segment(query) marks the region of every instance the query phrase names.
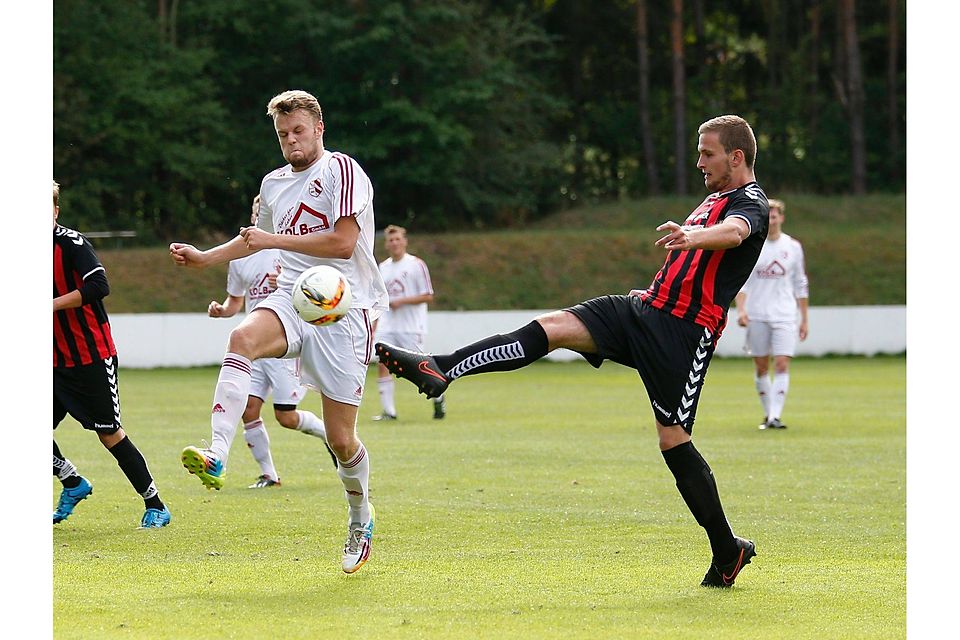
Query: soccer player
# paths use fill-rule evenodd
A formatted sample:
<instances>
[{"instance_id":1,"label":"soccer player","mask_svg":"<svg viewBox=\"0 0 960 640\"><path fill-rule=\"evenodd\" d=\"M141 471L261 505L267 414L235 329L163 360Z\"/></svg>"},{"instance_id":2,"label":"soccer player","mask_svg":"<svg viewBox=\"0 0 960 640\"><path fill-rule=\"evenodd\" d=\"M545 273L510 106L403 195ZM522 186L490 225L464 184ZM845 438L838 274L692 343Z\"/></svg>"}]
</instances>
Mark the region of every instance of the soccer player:
<instances>
[{"instance_id":1,"label":"soccer player","mask_svg":"<svg viewBox=\"0 0 960 640\"><path fill-rule=\"evenodd\" d=\"M406 251L408 243L406 228L390 224L385 230L385 247L390 257L380 263L379 268L389 293L390 308L379 320L376 328L377 340L418 352L423 351L423 343L427 328L427 305L433 301L434 293L428 267L424 261ZM395 383L387 368L380 362L378 368L378 387L383 412L373 420L397 420L397 415L394 397ZM434 419L443 419L445 415L445 401L442 395L433 399Z\"/></svg>"},{"instance_id":2,"label":"soccer player","mask_svg":"<svg viewBox=\"0 0 960 640\"><path fill-rule=\"evenodd\" d=\"M767 198L753 175L757 143L749 124L739 116L725 115L704 122L699 129L697 167L702 171L709 196L680 224L669 220L656 228L666 233L654 243L667 251L665 263L646 290L634 289L627 295L607 295L541 316L512 333L491 336L446 355L419 354L377 342L377 356L392 373L412 381L427 397L437 397L460 376L522 368L560 347L578 351L596 368L606 359L637 369L649 396L663 458L674 476L680 493L698 524L706 530L713 558L701 585L712 587L731 587L742 568L756 555L754 542L735 536L725 516L712 471L691 440L698 403L710 360L725 323L728 306L754 268L768 229Z\"/></svg>"},{"instance_id":3,"label":"soccer player","mask_svg":"<svg viewBox=\"0 0 960 640\"><path fill-rule=\"evenodd\" d=\"M118 384L118 358L103 300L110 292L105 270L90 243L81 233L58 224L60 185L53 180L53 351L54 359L53 382L53 430L57 428L68 413L86 429L94 431L103 445L116 459L119 466L135 490L144 499L145 511L140 522L140 529L162 528L171 522L171 514L161 499L144 458L122 428ZM53 444L53 475L57 476L63 487L53 518L54 525L70 517L78 503L92 494L93 486L62 453L54 439Z\"/></svg>"},{"instance_id":4,"label":"soccer player","mask_svg":"<svg viewBox=\"0 0 960 640\"><path fill-rule=\"evenodd\" d=\"M789 387L789 366L796 349L797 339L805 340L808 334L808 304L809 292L802 245L797 240L782 231L786 205L781 200L769 199L769 231L756 265L746 283L736 297L739 325L747 328L746 346L755 363L755 385L765 416L760 429L786 429L781 417ZM769 371L770 356L773 356L774 372L771 382ZM798 327L797 308L801 313Z\"/></svg>"},{"instance_id":5,"label":"soccer player","mask_svg":"<svg viewBox=\"0 0 960 640\"><path fill-rule=\"evenodd\" d=\"M275 417L281 426L320 438L336 464L336 458L326 444L326 435L323 421L310 411L296 409L306 392L299 380L295 369L299 361L270 358L255 360L251 366L251 386L242 418L246 443L261 470L261 474L249 488L254 489L273 487L282 485L271 455L269 436L261 416L262 405L269 394L273 396ZM243 308L248 314L276 288L276 280L280 270L280 254L278 249L268 249L228 263L227 296L223 303L211 301L208 307L208 316L216 318L232 317ZM253 199L250 223L255 225L259 214L260 195Z\"/></svg>"},{"instance_id":6,"label":"soccer player","mask_svg":"<svg viewBox=\"0 0 960 640\"><path fill-rule=\"evenodd\" d=\"M200 268L241 258L264 249L279 249L281 269L277 288L232 331L213 396L211 421L212 441L209 448L186 447L181 454L182 464L208 488L221 488L228 453L249 394L253 359L300 356L301 380L320 391L327 441L339 461L338 470L348 504L348 533L342 556L342 571L352 574L369 559L376 512L369 500L369 456L356 431L356 418L373 349L372 324L387 307L387 294L373 254L374 218L372 183L356 161L343 153L326 150L323 144L324 121L318 100L306 91L286 91L269 100L267 113L272 119L286 165L267 174L261 182L258 225L242 228L238 237L203 252L190 244L172 243L169 250L175 265ZM295 312L291 297L292 285L304 270L322 263L336 267L349 279L354 303L346 317L331 326L317 327L303 322Z\"/></svg>"}]
</instances>

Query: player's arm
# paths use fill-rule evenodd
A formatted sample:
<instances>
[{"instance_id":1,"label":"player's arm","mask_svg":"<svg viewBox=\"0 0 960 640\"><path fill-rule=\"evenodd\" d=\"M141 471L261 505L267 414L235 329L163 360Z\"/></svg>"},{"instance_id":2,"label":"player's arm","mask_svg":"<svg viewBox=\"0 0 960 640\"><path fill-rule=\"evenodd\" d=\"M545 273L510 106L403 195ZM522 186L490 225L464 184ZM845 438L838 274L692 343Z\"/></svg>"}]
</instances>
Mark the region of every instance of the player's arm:
<instances>
[{"instance_id":1,"label":"player's arm","mask_svg":"<svg viewBox=\"0 0 960 640\"><path fill-rule=\"evenodd\" d=\"M794 275L794 290L797 303L801 313L801 320L799 330L799 336L801 341L805 340L808 334L809 283L805 268L805 259L803 249L801 244L797 242L798 257L797 268Z\"/></svg>"},{"instance_id":2,"label":"player's arm","mask_svg":"<svg viewBox=\"0 0 960 640\"><path fill-rule=\"evenodd\" d=\"M242 233L227 242L212 248L201 251L192 245L184 243L171 243L169 249L171 257L175 265L196 268L204 268L248 256L262 248L252 248L244 241Z\"/></svg>"},{"instance_id":3,"label":"player's arm","mask_svg":"<svg viewBox=\"0 0 960 640\"><path fill-rule=\"evenodd\" d=\"M241 296L228 295L222 304L216 301L211 301L208 307L208 317L218 317L227 318L232 317L240 311L244 303L244 298Z\"/></svg>"},{"instance_id":4,"label":"player's arm","mask_svg":"<svg viewBox=\"0 0 960 640\"><path fill-rule=\"evenodd\" d=\"M72 255L75 268L83 274L80 286L75 290L53 299L53 308L54 312L65 309L78 308L82 306L102 299L109 295L110 289L105 270L89 242L85 239L80 245L72 244L74 251Z\"/></svg>"},{"instance_id":5,"label":"player's arm","mask_svg":"<svg viewBox=\"0 0 960 640\"><path fill-rule=\"evenodd\" d=\"M273 234L256 227L248 227L241 230L241 236L251 250L274 248L290 251L321 258L330 258L349 259L353 254L361 229L353 216L342 216L335 222L333 233L312 233L303 235Z\"/></svg>"},{"instance_id":6,"label":"player's arm","mask_svg":"<svg viewBox=\"0 0 960 640\"><path fill-rule=\"evenodd\" d=\"M411 305L423 303L432 303L434 299L433 293L430 293L417 295L400 298L391 298L390 303L390 308L393 309L406 305Z\"/></svg>"},{"instance_id":7,"label":"player's arm","mask_svg":"<svg viewBox=\"0 0 960 640\"><path fill-rule=\"evenodd\" d=\"M745 290L741 290L735 297L735 302L738 313L738 325L744 327L748 326L749 319L746 307L746 302L747 294Z\"/></svg>"},{"instance_id":8,"label":"player's arm","mask_svg":"<svg viewBox=\"0 0 960 640\"><path fill-rule=\"evenodd\" d=\"M746 220L738 216L728 216L722 223L706 227L699 227L693 228L682 226L672 221L666 222L657 227L657 231L669 232L655 242L656 246L669 250L721 250L733 248L738 246L750 235L750 228Z\"/></svg>"},{"instance_id":9,"label":"player's arm","mask_svg":"<svg viewBox=\"0 0 960 640\"><path fill-rule=\"evenodd\" d=\"M798 305L801 313L801 320L799 328L799 337L801 341L805 340L808 335L808 298L797 298Z\"/></svg>"}]
</instances>

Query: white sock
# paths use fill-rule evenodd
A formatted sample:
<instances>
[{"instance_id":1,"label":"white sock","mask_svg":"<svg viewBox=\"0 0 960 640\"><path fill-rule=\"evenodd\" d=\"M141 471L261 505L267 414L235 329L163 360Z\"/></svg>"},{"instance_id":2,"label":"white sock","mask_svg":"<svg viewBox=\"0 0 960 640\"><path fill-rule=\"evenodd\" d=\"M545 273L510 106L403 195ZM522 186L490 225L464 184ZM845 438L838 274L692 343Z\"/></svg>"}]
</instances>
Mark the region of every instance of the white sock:
<instances>
[{"instance_id":1,"label":"white sock","mask_svg":"<svg viewBox=\"0 0 960 640\"><path fill-rule=\"evenodd\" d=\"M251 422L244 424L244 436L248 447L257 463L259 464L262 474L268 476L274 481L278 481L279 477L274 465L270 448L270 443L269 436L262 420L259 418Z\"/></svg>"},{"instance_id":2,"label":"white sock","mask_svg":"<svg viewBox=\"0 0 960 640\"><path fill-rule=\"evenodd\" d=\"M369 471L369 457L364 446L361 442L358 450L350 460L340 462L337 471L345 490L345 494L349 507L349 519L351 523L367 523L370 517L368 497Z\"/></svg>"},{"instance_id":3,"label":"white sock","mask_svg":"<svg viewBox=\"0 0 960 640\"><path fill-rule=\"evenodd\" d=\"M770 380L767 375L755 376L755 384L758 395L764 411L765 418L771 418L770 410L771 388Z\"/></svg>"},{"instance_id":4,"label":"white sock","mask_svg":"<svg viewBox=\"0 0 960 640\"><path fill-rule=\"evenodd\" d=\"M224 358L215 389L213 407L211 418L212 438L210 449L223 463L225 468L230 447L235 436L237 427L246 404L251 380L251 362L243 356L227 352Z\"/></svg>"},{"instance_id":5,"label":"white sock","mask_svg":"<svg viewBox=\"0 0 960 640\"><path fill-rule=\"evenodd\" d=\"M394 396L395 382L392 376L377 379L380 398L383 410L383 412L392 416L396 416L396 410Z\"/></svg>"},{"instance_id":6,"label":"white sock","mask_svg":"<svg viewBox=\"0 0 960 640\"><path fill-rule=\"evenodd\" d=\"M775 373L773 378L771 394L771 398L770 419L780 418L784 407L789 385L789 372Z\"/></svg>"},{"instance_id":7,"label":"white sock","mask_svg":"<svg viewBox=\"0 0 960 640\"><path fill-rule=\"evenodd\" d=\"M296 410L299 417L298 427L297 428L300 432L320 438L326 442L326 435L324 422L312 412L304 410Z\"/></svg>"}]
</instances>

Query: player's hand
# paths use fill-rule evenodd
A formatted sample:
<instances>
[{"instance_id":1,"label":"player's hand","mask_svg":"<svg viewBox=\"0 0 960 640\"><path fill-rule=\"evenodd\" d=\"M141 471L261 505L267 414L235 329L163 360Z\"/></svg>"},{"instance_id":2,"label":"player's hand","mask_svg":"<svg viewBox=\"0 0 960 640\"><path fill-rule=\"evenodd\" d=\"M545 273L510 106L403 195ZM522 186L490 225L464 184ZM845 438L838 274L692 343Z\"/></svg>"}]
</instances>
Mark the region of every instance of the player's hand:
<instances>
[{"instance_id":1,"label":"player's hand","mask_svg":"<svg viewBox=\"0 0 960 640\"><path fill-rule=\"evenodd\" d=\"M645 293L646 293L647 289L631 289L628 294L630 296L640 296Z\"/></svg>"},{"instance_id":2,"label":"player's hand","mask_svg":"<svg viewBox=\"0 0 960 640\"><path fill-rule=\"evenodd\" d=\"M216 301L211 301L208 307L208 316L214 318L218 317L222 317L224 309L223 305Z\"/></svg>"},{"instance_id":3,"label":"player's hand","mask_svg":"<svg viewBox=\"0 0 960 640\"><path fill-rule=\"evenodd\" d=\"M693 248L693 243L689 234L689 230L672 221L667 221L656 228L657 231L668 231L668 233L655 242L656 246L669 250L685 250Z\"/></svg>"},{"instance_id":4,"label":"player's hand","mask_svg":"<svg viewBox=\"0 0 960 640\"><path fill-rule=\"evenodd\" d=\"M748 325L749 321L748 315L746 311L741 311L743 312L738 312L738 325L742 327L746 327Z\"/></svg>"},{"instance_id":5,"label":"player's hand","mask_svg":"<svg viewBox=\"0 0 960 640\"><path fill-rule=\"evenodd\" d=\"M257 251L263 249L271 248L272 239L274 234L269 233L255 226L241 228L240 235L248 249L252 251Z\"/></svg>"},{"instance_id":6,"label":"player's hand","mask_svg":"<svg viewBox=\"0 0 960 640\"><path fill-rule=\"evenodd\" d=\"M170 243L170 255L175 265L198 268L205 266L203 262L204 253L200 251L192 245L184 243L175 243Z\"/></svg>"},{"instance_id":7,"label":"player's hand","mask_svg":"<svg viewBox=\"0 0 960 640\"><path fill-rule=\"evenodd\" d=\"M808 325L807 321L802 321L799 328L799 338L801 341L805 341L808 335Z\"/></svg>"}]
</instances>

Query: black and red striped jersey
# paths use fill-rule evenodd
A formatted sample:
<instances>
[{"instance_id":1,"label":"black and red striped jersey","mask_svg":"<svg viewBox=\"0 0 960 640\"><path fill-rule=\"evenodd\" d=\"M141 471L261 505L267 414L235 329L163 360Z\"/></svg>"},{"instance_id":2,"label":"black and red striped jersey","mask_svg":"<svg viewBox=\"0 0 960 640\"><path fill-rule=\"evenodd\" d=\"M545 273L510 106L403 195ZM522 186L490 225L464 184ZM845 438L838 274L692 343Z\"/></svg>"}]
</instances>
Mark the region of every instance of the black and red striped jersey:
<instances>
[{"instance_id":1,"label":"black and red striped jersey","mask_svg":"<svg viewBox=\"0 0 960 640\"><path fill-rule=\"evenodd\" d=\"M84 304L80 307L55 312L53 320L54 334L54 367L72 367L89 364L117 355L112 336L108 317L102 299L98 298ZM53 294L54 298L82 288L84 280L96 274L105 274L104 269L89 241L77 231L58 225L54 227L53 242Z\"/></svg>"},{"instance_id":2,"label":"black and red striped jersey","mask_svg":"<svg viewBox=\"0 0 960 640\"><path fill-rule=\"evenodd\" d=\"M729 217L740 217L746 221L750 230L749 236L737 247L723 250L669 250L664 264L641 299L654 307L707 328L714 333L714 340L718 339L726 322L728 307L754 268L767 235L769 221L767 196L755 181L732 190L710 194L685 220L684 227L709 227L721 223Z\"/></svg>"}]
</instances>

